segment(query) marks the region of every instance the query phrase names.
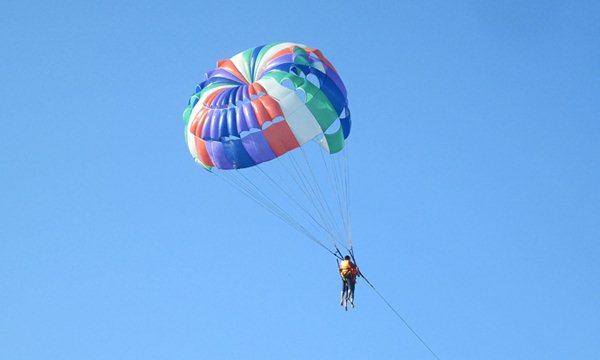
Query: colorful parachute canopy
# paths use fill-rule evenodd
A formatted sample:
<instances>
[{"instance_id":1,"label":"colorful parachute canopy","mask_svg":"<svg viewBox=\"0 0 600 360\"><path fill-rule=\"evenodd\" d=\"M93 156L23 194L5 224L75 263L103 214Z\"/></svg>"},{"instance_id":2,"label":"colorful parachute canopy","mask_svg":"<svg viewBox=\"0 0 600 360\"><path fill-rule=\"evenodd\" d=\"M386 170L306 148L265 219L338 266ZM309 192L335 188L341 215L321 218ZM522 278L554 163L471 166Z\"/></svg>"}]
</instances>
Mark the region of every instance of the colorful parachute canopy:
<instances>
[{"instance_id":1,"label":"colorful parachute canopy","mask_svg":"<svg viewBox=\"0 0 600 360\"><path fill-rule=\"evenodd\" d=\"M207 73L205 81L198 85L184 112L186 142L193 157L206 168L233 169L247 168L276 158L313 140L320 144L325 151L332 154L341 151L350 131L350 115L345 87L334 67L319 50L294 43L274 43L249 49L230 58L217 62L217 68Z\"/></svg>"}]
</instances>

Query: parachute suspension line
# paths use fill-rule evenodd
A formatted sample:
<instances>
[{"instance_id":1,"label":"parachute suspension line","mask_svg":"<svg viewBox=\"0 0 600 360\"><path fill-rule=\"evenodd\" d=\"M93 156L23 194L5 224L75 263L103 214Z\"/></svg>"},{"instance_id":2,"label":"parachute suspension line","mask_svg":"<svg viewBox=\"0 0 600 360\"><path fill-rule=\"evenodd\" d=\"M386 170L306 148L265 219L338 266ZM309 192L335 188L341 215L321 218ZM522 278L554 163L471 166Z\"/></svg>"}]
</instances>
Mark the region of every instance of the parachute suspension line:
<instances>
[{"instance_id":1,"label":"parachute suspension line","mask_svg":"<svg viewBox=\"0 0 600 360\"><path fill-rule=\"evenodd\" d=\"M342 224L340 225L342 228L340 233L341 235L340 239L344 239L344 230L346 221L345 220L341 211L342 205L340 202L340 194L339 185L337 182L337 180L333 174L324 157L323 152L321 155L325 169L327 170L328 177L331 184L334 189L336 194L335 198L337 205L337 206L340 211L341 218L342 220Z\"/></svg>"},{"instance_id":2,"label":"parachute suspension line","mask_svg":"<svg viewBox=\"0 0 600 360\"><path fill-rule=\"evenodd\" d=\"M313 181L312 183L316 185L316 190L320 196L318 199L320 200L325 199L324 193L319 184L319 182L316 176L303 148L299 148L301 149L306 166L308 168ZM322 200L320 203L323 209L329 216L328 218L333 229L337 228L335 218L328 203Z\"/></svg>"},{"instance_id":3,"label":"parachute suspension line","mask_svg":"<svg viewBox=\"0 0 600 360\"><path fill-rule=\"evenodd\" d=\"M341 210L344 215L343 217L345 221L345 234L349 248L352 249L352 244L351 237L349 236L351 224L351 218L349 212L350 205L349 200L349 189L347 180L349 176L348 169L348 150L344 149L338 161L340 165L340 186L342 189L341 200L344 206Z\"/></svg>"},{"instance_id":4,"label":"parachute suspension line","mask_svg":"<svg viewBox=\"0 0 600 360\"><path fill-rule=\"evenodd\" d=\"M320 217L322 223L328 230L332 243L335 244L336 235L335 234L335 230L331 219L327 217L327 215L324 204L325 200L324 196L318 193L316 189L314 180L309 179L307 175L307 171L300 165L295 153L294 155L290 157L290 161L308 190L307 193L307 199Z\"/></svg>"},{"instance_id":5,"label":"parachute suspension line","mask_svg":"<svg viewBox=\"0 0 600 360\"><path fill-rule=\"evenodd\" d=\"M309 201L313 204L310 190L308 186L308 181L302 176L303 174L299 168L295 164L290 161L290 166L286 166L285 162L281 158L277 158L277 161L279 161L284 169L293 180ZM294 155L291 152L287 154L286 158L290 158ZM292 170L289 169L291 165ZM316 209L317 211L320 209Z\"/></svg>"},{"instance_id":6,"label":"parachute suspension line","mask_svg":"<svg viewBox=\"0 0 600 360\"><path fill-rule=\"evenodd\" d=\"M335 236L317 220L302 204L280 185L280 183L276 181L258 165L254 167L252 167L257 169L274 185L283 193L301 210L312 220L315 225L319 227L324 231L331 237Z\"/></svg>"},{"instance_id":7,"label":"parachute suspension line","mask_svg":"<svg viewBox=\"0 0 600 360\"><path fill-rule=\"evenodd\" d=\"M302 171L302 167L298 162L294 153L291 151L288 157L297 177L303 185L307 199L311 204L320 218L323 225L328 228L328 233L333 234L335 233L332 220L325 215L327 215L324 203L324 195L317 193L315 186L314 176L311 182L306 173L306 171ZM335 235L331 239L334 247L336 243ZM310 170L310 167L307 163L307 166Z\"/></svg>"},{"instance_id":8,"label":"parachute suspension line","mask_svg":"<svg viewBox=\"0 0 600 360\"><path fill-rule=\"evenodd\" d=\"M319 198L314 189L310 181L306 176L306 172L301 170L302 169L295 157L295 156L292 152L289 157L289 162L294 172L290 172L293 178L297 179L305 195L307 200L313 208L321 220L320 221L321 226L327 228L327 233L330 237L333 244L335 244L335 235L330 223L325 216L323 212L322 207L317 206Z\"/></svg>"},{"instance_id":9,"label":"parachute suspension line","mask_svg":"<svg viewBox=\"0 0 600 360\"><path fill-rule=\"evenodd\" d=\"M327 223L324 219L320 211L316 206L309 188L308 183L309 183L303 175L303 173L296 165L292 160L289 160L292 170L286 165L282 158L277 158L277 159L288 174L290 178L292 178L305 197L315 209L317 215L321 218L321 222L315 219L321 228L325 228L325 232L331 237L332 241L334 238L329 228ZM291 158L293 154L288 154L287 158Z\"/></svg>"},{"instance_id":10,"label":"parachute suspension line","mask_svg":"<svg viewBox=\"0 0 600 360\"><path fill-rule=\"evenodd\" d=\"M296 227L292 218L284 210L280 208L269 199L263 195L257 190L253 190L251 184L256 188L256 187L251 181L245 182L240 179L236 178L237 173L233 172L230 178L224 175L221 178L228 182L257 203L292 226ZM236 173L236 176L232 175Z\"/></svg>"},{"instance_id":11,"label":"parachute suspension line","mask_svg":"<svg viewBox=\"0 0 600 360\"><path fill-rule=\"evenodd\" d=\"M248 183L236 178L233 174L237 174L233 172L231 178L224 176L220 177L228 182L257 203L299 231L303 232L307 232L306 230L301 228L293 218L269 199L264 196L258 191L252 189L250 180ZM307 236L311 236L308 232Z\"/></svg>"},{"instance_id":12,"label":"parachute suspension line","mask_svg":"<svg viewBox=\"0 0 600 360\"><path fill-rule=\"evenodd\" d=\"M352 242L351 238L349 234L349 230L351 226L351 218L349 212L350 207L349 198L349 190L348 181L349 175L348 162L348 148L346 147L340 157L338 162L341 185L343 188L343 202L345 206L343 210L345 215L346 223L346 236L349 248L352 249Z\"/></svg>"},{"instance_id":13,"label":"parachute suspension line","mask_svg":"<svg viewBox=\"0 0 600 360\"><path fill-rule=\"evenodd\" d=\"M398 312L389 302L372 284L359 270L360 275L380 298L388 307L404 324L413 334L437 360L442 360L438 356L430 347Z\"/></svg>"},{"instance_id":14,"label":"parachute suspension line","mask_svg":"<svg viewBox=\"0 0 600 360\"><path fill-rule=\"evenodd\" d=\"M346 201L346 214L348 221L347 234L349 246L351 250L353 246L352 241L352 225L351 208L350 185L350 170L349 153L348 144L345 149L343 155L345 159L344 163L345 167L344 173L345 177L344 181Z\"/></svg>"},{"instance_id":15,"label":"parachute suspension line","mask_svg":"<svg viewBox=\"0 0 600 360\"><path fill-rule=\"evenodd\" d=\"M334 176L328 165L326 160L325 159L324 152L322 151L320 152L321 158L322 160L331 184L334 188L336 195L336 201L338 205L338 206L341 210L341 206L339 196L339 184L337 183L337 179L334 179ZM345 220L342 215L342 221L345 222Z\"/></svg>"},{"instance_id":16,"label":"parachute suspension line","mask_svg":"<svg viewBox=\"0 0 600 360\"><path fill-rule=\"evenodd\" d=\"M334 171L339 178L340 186L343 190L341 190L342 203L344 204L343 209L345 224L345 236L347 239L349 249L352 249L351 222L350 206L349 175L348 146L346 143L346 147L334 163L337 169Z\"/></svg>"},{"instance_id":17,"label":"parachute suspension line","mask_svg":"<svg viewBox=\"0 0 600 360\"><path fill-rule=\"evenodd\" d=\"M345 236L343 235L348 233L349 220L346 215L347 213L347 204L344 200L347 198L346 194L347 188L342 184L341 179L340 172L330 168L335 167L335 163L339 161L338 156L334 156L334 160L332 162L332 166L330 167L324 156L324 152L321 151L321 158L329 176L330 181L335 188L336 194L336 198L338 206L343 223L342 236L342 240Z\"/></svg>"},{"instance_id":18,"label":"parachute suspension line","mask_svg":"<svg viewBox=\"0 0 600 360\"><path fill-rule=\"evenodd\" d=\"M300 224L287 214L281 208L277 209L278 207L270 201L271 207L264 197L261 199L257 194L252 192L248 186L243 186L241 182L236 182L232 176L231 180L224 176L220 176L213 172L218 178L222 179L229 184L233 186L245 195L270 212L301 233L314 242L325 250L333 255L337 258L338 256L335 252L330 249L309 232Z\"/></svg>"},{"instance_id":19,"label":"parachute suspension line","mask_svg":"<svg viewBox=\"0 0 600 360\"><path fill-rule=\"evenodd\" d=\"M290 214L284 209L276 203L263 192L251 179L246 176L240 171L236 170L237 173L248 183L255 189L256 193L260 195L264 199L266 203L271 204L274 209L275 209L282 215L301 228L305 230L305 228Z\"/></svg>"},{"instance_id":20,"label":"parachute suspension line","mask_svg":"<svg viewBox=\"0 0 600 360\"><path fill-rule=\"evenodd\" d=\"M305 167L301 166L294 151L287 153L287 156L276 159L284 164L290 166L285 168L288 173L305 195L305 199L309 202L320 219L321 228L327 227L326 233L331 239L333 246L337 248L337 243L333 228L331 219L327 217L324 203L325 197L323 194L319 195L313 185L315 182L309 180ZM282 161L284 158L288 158L287 162Z\"/></svg>"},{"instance_id":21,"label":"parachute suspension line","mask_svg":"<svg viewBox=\"0 0 600 360\"><path fill-rule=\"evenodd\" d=\"M308 160L306 153L303 148L301 148L303 157L306 164L306 165L310 171L310 176L311 174L314 184L315 184L321 199L323 200L322 203L324 203L327 209L327 213L331 222L334 226L335 228L336 220L335 222L335 217L332 212L328 202L326 200L323 190L321 189L320 182L315 175L312 166Z\"/></svg>"}]
</instances>

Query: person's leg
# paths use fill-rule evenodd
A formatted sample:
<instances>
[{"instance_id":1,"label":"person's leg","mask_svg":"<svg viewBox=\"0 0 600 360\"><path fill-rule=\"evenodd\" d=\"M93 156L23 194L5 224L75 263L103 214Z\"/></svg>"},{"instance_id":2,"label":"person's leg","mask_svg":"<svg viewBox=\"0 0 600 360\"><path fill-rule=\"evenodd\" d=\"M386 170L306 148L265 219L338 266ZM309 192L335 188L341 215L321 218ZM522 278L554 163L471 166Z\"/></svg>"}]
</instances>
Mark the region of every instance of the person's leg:
<instances>
[{"instance_id":1,"label":"person's leg","mask_svg":"<svg viewBox=\"0 0 600 360\"><path fill-rule=\"evenodd\" d=\"M344 278L342 278L342 282L343 286L342 288L340 305L342 305L343 306L345 301L348 289L348 287L347 283Z\"/></svg>"},{"instance_id":2,"label":"person's leg","mask_svg":"<svg viewBox=\"0 0 600 360\"><path fill-rule=\"evenodd\" d=\"M351 305L354 307L355 283L356 283L355 279L349 279L348 281L349 285L348 294Z\"/></svg>"},{"instance_id":3,"label":"person's leg","mask_svg":"<svg viewBox=\"0 0 600 360\"><path fill-rule=\"evenodd\" d=\"M349 290L348 279L346 278L344 279L345 287L344 305L344 308L347 312L348 306L349 294Z\"/></svg>"}]
</instances>

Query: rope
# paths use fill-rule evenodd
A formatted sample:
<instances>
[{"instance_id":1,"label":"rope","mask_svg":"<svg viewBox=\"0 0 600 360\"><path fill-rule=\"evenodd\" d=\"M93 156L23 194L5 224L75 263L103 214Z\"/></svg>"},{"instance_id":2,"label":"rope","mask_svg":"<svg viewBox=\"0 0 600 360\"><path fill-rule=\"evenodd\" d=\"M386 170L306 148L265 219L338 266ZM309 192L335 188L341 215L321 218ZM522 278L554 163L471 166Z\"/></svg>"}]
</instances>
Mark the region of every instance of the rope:
<instances>
[{"instance_id":1,"label":"rope","mask_svg":"<svg viewBox=\"0 0 600 360\"><path fill-rule=\"evenodd\" d=\"M425 342L408 323L399 313L387 300L362 273L359 268L358 273L365 281L384 302L392 311L416 337L429 351L436 359L441 360L437 355ZM358 269L357 263L354 256L354 252L352 248L350 248L349 252L352 259L355 265Z\"/></svg>"},{"instance_id":2,"label":"rope","mask_svg":"<svg viewBox=\"0 0 600 360\"><path fill-rule=\"evenodd\" d=\"M381 299L404 324L413 334L427 349L437 360L442 360L438 356L422 338L418 334L409 324L399 313L388 301L372 284L359 270L359 274L365 281Z\"/></svg>"}]
</instances>

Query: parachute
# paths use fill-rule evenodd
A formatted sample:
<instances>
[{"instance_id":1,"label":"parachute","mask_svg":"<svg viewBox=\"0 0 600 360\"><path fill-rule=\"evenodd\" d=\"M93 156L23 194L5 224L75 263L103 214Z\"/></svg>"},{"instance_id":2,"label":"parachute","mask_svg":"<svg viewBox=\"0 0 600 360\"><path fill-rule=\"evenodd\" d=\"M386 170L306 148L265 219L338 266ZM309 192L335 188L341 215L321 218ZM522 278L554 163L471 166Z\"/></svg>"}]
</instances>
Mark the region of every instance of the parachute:
<instances>
[{"instance_id":1,"label":"parachute","mask_svg":"<svg viewBox=\"0 0 600 360\"><path fill-rule=\"evenodd\" d=\"M248 49L228 59L218 61L216 69L208 72L191 97L184 112L185 138L190 152L197 163L233 186L281 219L335 255L341 256L337 245L352 250L351 236L347 140L350 133L351 121L346 88L333 65L320 50L300 44L287 42L269 44ZM322 243L325 237L331 241L332 247Z\"/></svg>"}]
</instances>

